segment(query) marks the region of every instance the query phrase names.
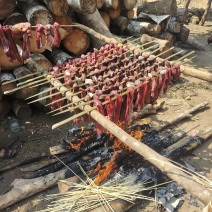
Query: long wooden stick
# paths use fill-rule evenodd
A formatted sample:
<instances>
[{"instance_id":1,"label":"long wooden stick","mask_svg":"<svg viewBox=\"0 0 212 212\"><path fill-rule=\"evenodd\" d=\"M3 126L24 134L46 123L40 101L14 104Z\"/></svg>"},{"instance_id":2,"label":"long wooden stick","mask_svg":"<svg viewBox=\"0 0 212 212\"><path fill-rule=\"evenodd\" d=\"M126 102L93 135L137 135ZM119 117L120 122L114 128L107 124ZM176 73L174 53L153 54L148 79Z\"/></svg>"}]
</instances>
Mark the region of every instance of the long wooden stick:
<instances>
[{"instance_id":1,"label":"long wooden stick","mask_svg":"<svg viewBox=\"0 0 212 212\"><path fill-rule=\"evenodd\" d=\"M168 159L162 156L153 150L151 148L132 137L122 129L108 119L90 106L86 105L84 106L80 106L80 110L88 111L87 113L97 122L128 146L153 164L163 172L167 174L171 178L188 191L194 196L198 198L201 201L206 204L212 199L212 191L208 190L204 187L196 182L192 178L191 180L189 175L180 170L173 170L173 166ZM73 93L64 86L60 86L59 90L66 95L73 95ZM61 84L58 80L52 78L50 83L54 86L57 86ZM79 97L74 95L70 101L78 101Z\"/></svg>"},{"instance_id":2,"label":"long wooden stick","mask_svg":"<svg viewBox=\"0 0 212 212\"><path fill-rule=\"evenodd\" d=\"M185 118L187 118L191 117L191 114L197 111L198 110L199 110L206 107L208 104L207 100L206 102L204 102L195 106L196 107L193 107L190 109L178 115L177 116L170 119L165 122L156 128L157 131L161 131L165 128L171 125L176 123Z\"/></svg>"}]
</instances>

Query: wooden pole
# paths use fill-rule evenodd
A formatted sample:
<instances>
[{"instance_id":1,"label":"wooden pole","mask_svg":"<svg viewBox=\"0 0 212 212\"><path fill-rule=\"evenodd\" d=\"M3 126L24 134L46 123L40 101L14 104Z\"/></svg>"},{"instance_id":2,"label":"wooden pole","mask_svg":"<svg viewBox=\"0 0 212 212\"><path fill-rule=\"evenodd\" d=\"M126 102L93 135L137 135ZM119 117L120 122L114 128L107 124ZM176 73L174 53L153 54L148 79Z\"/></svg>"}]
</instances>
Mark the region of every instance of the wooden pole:
<instances>
[{"instance_id":1,"label":"wooden pole","mask_svg":"<svg viewBox=\"0 0 212 212\"><path fill-rule=\"evenodd\" d=\"M203 26L210 11L211 5L212 0L208 0L206 8L201 20L199 24L199 25Z\"/></svg>"},{"instance_id":2,"label":"wooden pole","mask_svg":"<svg viewBox=\"0 0 212 212\"><path fill-rule=\"evenodd\" d=\"M199 79L201 79L207 81L212 82L212 74L207 72L204 72L194 68L188 66L182 65L180 65L180 70L183 74L195 77Z\"/></svg>"},{"instance_id":3,"label":"wooden pole","mask_svg":"<svg viewBox=\"0 0 212 212\"><path fill-rule=\"evenodd\" d=\"M132 137L122 129L108 119L96 110L92 110L92 106L87 105L83 106L79 106L80 109L86 111L92 111L87 113L106 129L128 146L153 164L168 176L175 181L189 192L196 197L206 205L212 198L212 191L208 190L203 186L193 180L190 176L179 169L173 169L173 166L168 159L162 156L158 153L151 149L151 148ZM78 101L80 100L78 96L73 96L70 99L69 96L74 94L64 86L62 86L61 82L56 79L52 78L50 81L53 86L57 86L60 92L65 94L68 99L73 102L78 102L82 103L84 101Z\"/></svg>"}]
</instances>

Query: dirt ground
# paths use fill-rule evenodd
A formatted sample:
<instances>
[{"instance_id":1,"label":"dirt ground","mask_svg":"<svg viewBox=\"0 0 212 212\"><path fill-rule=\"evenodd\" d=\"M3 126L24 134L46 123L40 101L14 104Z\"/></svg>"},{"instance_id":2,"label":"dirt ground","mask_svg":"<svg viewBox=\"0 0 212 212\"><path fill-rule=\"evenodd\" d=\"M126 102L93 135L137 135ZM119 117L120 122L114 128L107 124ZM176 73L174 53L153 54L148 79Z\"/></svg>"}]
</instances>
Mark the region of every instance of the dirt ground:
<instances>
[{"instance_id":1,"label":"dirt ground","mask_svg":"<svg viewBox=\"0 0 212 212\"><path fill-rule=\"evenodd\" d=\"M18 154L13 158L0 161L0 168L4 167L19 161L33 157L47 155L49 154L49 147L57 145L59 140L64 138L72 124L68 124L58 129L54 130L50 129L52 125L68 116L69 115L63 116L53 117L35 109L31 118L21 121L21 125L22 127L20 133L10 133L9 128L8 117L2 122L0 122L0 141L3 146L9 145L18 137L20 138L14 143L18 148ZM205 101L209 101L209 107L197 113L191 118L178 123L171 128L175 129L182 129L187 131L196 126L196 128L191 133L204 131L206 129L212 127L212 97L211 92L212 88L211 83L187 76L182 75L181 79L171 88L163 99L165 103L164 109L161 109L158 114L149 116L151 119L153 125L157 125L173 116L174 114L178 114L196 105ZM205 51L196 51L197 57L186 64L202 71L212 73L212 44L207 46L207 37L212 34L212 21L207 21L204 27L193 25L188 26L191 31L191 36L205 44ZM206 177L212 181L212 138L205 142L202 146L195 150L192 155L184 157L184 160L194 167L195 167L197 172L203 172ZM2 211L25 212L31 212L46 208L46 202L41 200L48 194L57 192L57 187L54 187L31 197L16 204ZM0 196L6 192L11 188L10 185L16 178L20 178L25 174L16 168L4 173L0 173ZM185 202L179 210L181 212L200 212L204 205L197 200L198 207L190 204L189 201L190 194L187 194L182 197ZM155 206L150 204L147 208L143 209L139 206L131 211L143 211L156 211Z\"/></svg>"}]
</instances>

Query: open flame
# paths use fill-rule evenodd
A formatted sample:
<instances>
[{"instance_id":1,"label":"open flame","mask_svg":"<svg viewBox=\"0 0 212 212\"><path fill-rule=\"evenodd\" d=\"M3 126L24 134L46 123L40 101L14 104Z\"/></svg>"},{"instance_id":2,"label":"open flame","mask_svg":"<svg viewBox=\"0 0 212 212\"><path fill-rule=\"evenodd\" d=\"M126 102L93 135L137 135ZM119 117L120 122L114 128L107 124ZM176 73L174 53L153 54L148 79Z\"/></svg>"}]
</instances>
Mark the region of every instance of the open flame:
<instances>
[{"instance_id":1,"label":"open flame","mask_svg":"<svg viewBox=\"0 0 212 212\"><path fill-rule=\"evenodd\" d=\"M94 181L95 184L98 185L103 181L109 177L111 172L117 167L117 163L116 165L115 160L117 156L116 152L107 163L103 165L102 169L103 168L104 169L99 170L98 174Z\"/></svg>"},{"instance_id":2,"label":"open flame","mask_svg":"<svg viewBox=\"0 0 212 212\"><path fill-rule=\"evenodd\" d=\"M110 175L117 167L118 166L115 161L118 156L119 156L118 151L123 150L121 151L127 152L134 151L126 145L121 141L115 137L113 147L114 151L114 155L111 157L110 161L105 164L104 163L103 169L99 170L98 174L95 179L94 182L97 186L98 185L103 181L107 179ZM132 136L138 140L140 141L142 139L143 135L142 131L136 129L136 130L131 131L131 136Z\"/></svg>"}]
</instances>

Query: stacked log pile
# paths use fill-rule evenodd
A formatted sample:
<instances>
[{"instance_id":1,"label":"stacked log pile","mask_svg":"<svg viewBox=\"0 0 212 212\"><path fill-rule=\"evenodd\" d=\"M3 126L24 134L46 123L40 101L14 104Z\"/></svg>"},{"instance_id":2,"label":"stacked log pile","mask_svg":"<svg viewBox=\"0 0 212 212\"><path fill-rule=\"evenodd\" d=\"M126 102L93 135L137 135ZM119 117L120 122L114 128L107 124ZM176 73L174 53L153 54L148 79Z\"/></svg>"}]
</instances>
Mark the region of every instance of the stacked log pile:
<instances>
[{"instance_id":1,"label":"stacked log pile","mask_svg":"<svg viewBox=\"0 0 212 212\"><path fill-rule=\"evenodd\" d=\"M79 22L104 35L110 38L114 37L113 33L120 35L128 35L143 36L141 41L143 45L151 40L159 44L160 51L165 51L173 46L174 41L178 40L183 42L187 40L189 35L189 31L184 25L187 18L188 10L179 8L177 10L176 0L167 0L145 3L145 5L141 4L136 0L97 0L83 1L79 0L75 1L71 0L52 0L48 1L44 0L12 1L1 0L0 5L7 5L4 10L0 10L0 19L3 25L13 25L24 22L30 22L33 27L37 24L47 25L56 22L62 25L67 25L69 26L59 28L62 42L59 49L54 49L50 52L44 48L46 39L43 33L41 41L42 45L41 48L37 48L36 41L36 30L32 29L30 40L30 49L32 60L46 70L54 64L65 62L68 58L77 57L89 50L90 46L98 49L106 43L91 35L79 28L71 27L72 23ZM24 65L17 60L10 62L0 47L1 66L0 83L0 112L3 119L8 111L8 107L5 101L9 104L16 99L23 100L46 88L47 85L36 87L27 87L13 92L9 97L3 94L5 91L13 89L20 85L27 80L32 81L36 75L37 69L26 63ZM141 12L151 15L168 15L165 19L159 23L149 19L144 19L140 17ZM22 39L15 39L19 52L22 52ZM16 81L13 79L22 77L28 74L32 74L27 78L23 78L22 80ZM164 55L164 58L172 54L172 50ZM12 80L12 82L4 85L2 83ZM142 34L147 34L156 38L149 37ZM137 10L137 19L136 16L136 8Z\"/></svg>"}]
</instances>

